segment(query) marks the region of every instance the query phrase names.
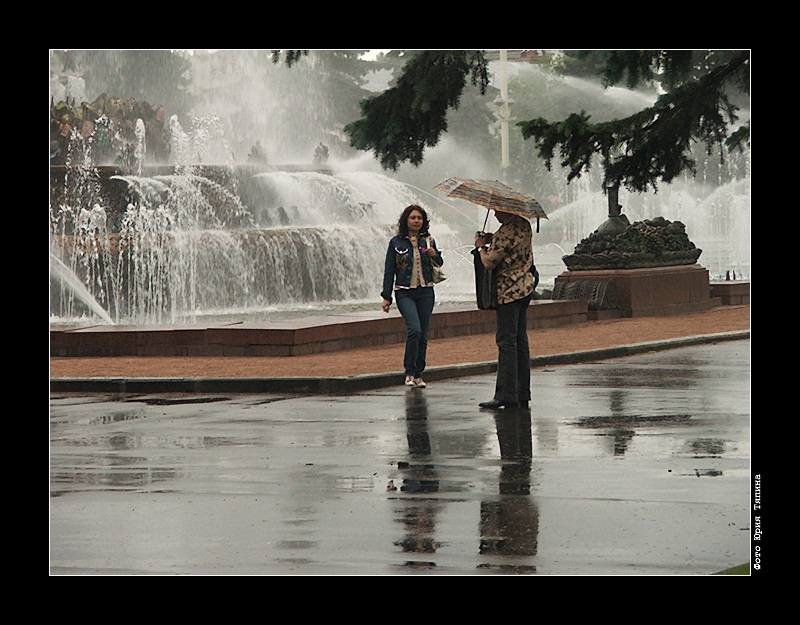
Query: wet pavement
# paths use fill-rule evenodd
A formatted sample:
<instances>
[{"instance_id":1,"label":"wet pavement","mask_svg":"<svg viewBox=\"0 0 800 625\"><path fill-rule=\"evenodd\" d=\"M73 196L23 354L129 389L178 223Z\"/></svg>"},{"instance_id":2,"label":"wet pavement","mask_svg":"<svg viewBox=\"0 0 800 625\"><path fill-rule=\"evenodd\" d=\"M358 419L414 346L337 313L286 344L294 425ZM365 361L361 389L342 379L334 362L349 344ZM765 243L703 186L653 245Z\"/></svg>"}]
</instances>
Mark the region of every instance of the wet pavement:
<instances>
[{"instance_id":1,"label":"wet pavement","mask_svg":"<svg viewBox=\"0 0 800 625\"><path fill-rule=\"evenodd\" d=\"M398 386L334 396L279 394L143 394L131 395L52 393L50 401L50 574L265 575L706 575L750 561L750 341L738 340L578 364L548 366L532 370L533 400L529 411L485 412L476 406L493 395L494 374L434 382L422 390Z\"/></svg>"}]
</instances>

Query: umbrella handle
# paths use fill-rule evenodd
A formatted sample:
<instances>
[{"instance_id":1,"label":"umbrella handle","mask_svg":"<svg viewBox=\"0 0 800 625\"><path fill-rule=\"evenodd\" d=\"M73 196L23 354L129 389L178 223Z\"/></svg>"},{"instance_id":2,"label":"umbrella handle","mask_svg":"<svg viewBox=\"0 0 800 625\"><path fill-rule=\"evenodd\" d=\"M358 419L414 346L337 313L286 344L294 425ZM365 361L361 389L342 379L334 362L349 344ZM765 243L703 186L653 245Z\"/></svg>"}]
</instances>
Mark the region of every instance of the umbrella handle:
<instances>
[{"instance_id":1,"label":"umbrella handle","mask_svg":"<svg viewBox=\"0 0 800 625\"><path fill-rule=\"evenodd\" d=\"M490 213L490 209L487 209L487 211L483 226L482 230L480 231L485 232L487 223L488 223L488 218Z\"/></svg>"}]
</instances>

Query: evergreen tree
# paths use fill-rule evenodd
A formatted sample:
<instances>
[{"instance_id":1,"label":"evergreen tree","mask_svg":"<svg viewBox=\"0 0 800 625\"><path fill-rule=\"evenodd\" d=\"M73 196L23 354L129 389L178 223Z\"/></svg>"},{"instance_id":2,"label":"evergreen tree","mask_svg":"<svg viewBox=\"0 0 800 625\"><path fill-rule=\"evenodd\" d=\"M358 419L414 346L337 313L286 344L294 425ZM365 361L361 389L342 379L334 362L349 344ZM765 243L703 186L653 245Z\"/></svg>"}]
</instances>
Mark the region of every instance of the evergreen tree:
<instances>
[{"instance_id":1,"label":"evergreen tree","mask_svg":"<svg viewBox=\"0 0 800 625\"><path fill-rule=\"evenodd\" d=\"M664 92L652 106L625 118L595 124L584 111L574 113L563 120L553 122L540 118L517 122L523 137L535 139L538 152L550 169L558 148L560 161L568 170L568 181L590 168L594 159L599 156L604 173L604 190L609 191L610 214L616 210L616 192L621 185L637 193L670 181L683 171L696 172L692 149L696 142L704 142L709 152L715 147L739 148L749 140L749 123L731 131L738 118L737 94L749 95L750 51L585 51L568 55L571 60L582 63L585 70L601 77L607 87L624 81L630 88L658 81ZM418 166L423 161L424 148L435 146L447 128L446 115L450 108L457 108L469 74L484 94L488 83L487 61L481 51L420 51L406 63L396 86L361 103L362 118L345 127L353 146L362 150L373 150L384 168L395 170L404 160Z\"/></svg>"},{"instance_id":2,"label":"evergreen tree","mask_svg":"<svg viewBox=\"0 0 800 625\"><path fill-rule=\"evenodd\" d=\"M722 147L739 148L749 140L749 123L731 132L730 127L738 121L738 107L732 101L732 92L749 93L749 51L726 55L723 63L715 63L712 55L706 57L706 64L697 64L691 51L607 51L594 53L598 61L597 70L607 87L625 80L630 88L644 82L659 80L665 92L652 106L627 117L594 124L585 112L573 113L564 120L553 122L540 118L518 123L524 138L534 137L540 155L550 168L558 147L562 165L568 168L570 181L591 167L594 157L601 157L604 174L604 189L611 191L623 186L634 192L656 189L659 182L668 183L685 170L696 173L696 163L692 155L692 145L696 142L705 143L709 154L718 146L722 158ZM610 215L617 209L610 194Z\"/></svg>"},{"instance_id":3,"label":"evergreen tree","mask_svg":"<svg viewBox=\"0 0 800 625\"><path fill-rule=\"evenodd\" d=\"M460 97L466 85L467 74L471 76L472 83L484 94L489 81L486 60L479 51L434 51L417 51L405 65L396 85L380 94L361 102L362 118L346 126L345 131L351 136L351 146L361 150L373 150L384 169L396 170L402 162L408 161L417 167L423 161L425 148L437 145L440 137L447 129L446 117L448 110L458 108Z\"/></svg>"}]
</instances>

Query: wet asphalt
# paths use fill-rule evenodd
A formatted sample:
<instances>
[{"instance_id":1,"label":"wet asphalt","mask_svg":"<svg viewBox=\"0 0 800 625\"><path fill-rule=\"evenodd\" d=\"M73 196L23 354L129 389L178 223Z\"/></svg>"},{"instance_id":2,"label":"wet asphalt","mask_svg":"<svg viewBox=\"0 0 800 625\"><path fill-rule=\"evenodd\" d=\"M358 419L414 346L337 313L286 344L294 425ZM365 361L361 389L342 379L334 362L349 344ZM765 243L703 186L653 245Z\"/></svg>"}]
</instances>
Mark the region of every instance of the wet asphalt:
<instances>
[{"instance_id":1,"label":"wet asphalt","mask_svg":"<svg viewBox=\"0 0 800 625\"><path fill-rule=\"evenodd\" d=\"M533 402L528 410L486 411L476 405L493 395L493 373L435 381L422 390L398 385L335 395L288 393L78 393L50 391L50 574L64 575L708 575L751 560L750 340L733 340L581 363L538 367L532 370Z\"/></svg>"}]
</instances>

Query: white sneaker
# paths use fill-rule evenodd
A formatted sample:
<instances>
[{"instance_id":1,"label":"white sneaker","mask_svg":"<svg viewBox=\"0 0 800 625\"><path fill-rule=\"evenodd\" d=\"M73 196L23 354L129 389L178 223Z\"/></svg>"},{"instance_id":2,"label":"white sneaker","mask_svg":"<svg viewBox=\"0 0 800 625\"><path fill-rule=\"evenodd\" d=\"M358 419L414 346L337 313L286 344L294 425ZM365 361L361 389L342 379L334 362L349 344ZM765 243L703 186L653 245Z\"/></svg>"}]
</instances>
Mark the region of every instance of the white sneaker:
<instances>
[{"instance_id":1,"label":"white sneaker","mask_svg":"<svg viewBox=\"0 0 800 625\"><path fill-rule=\"evenodd\" d=\"M414 383L416 387L426 387L426 382L425 384L424 380L420 377L414 379Z\"/></svg>"},{"instance_id":2,"label":"white sneaker","mask_svg":"<svg viewBox=\"0 0 800 625\"><path fill-rule=\"evenodd\" d=\"M415 382L414 377L409 375L405 377L405 385L408 386L416 386Z\"/></svg>"}]
</instances>

